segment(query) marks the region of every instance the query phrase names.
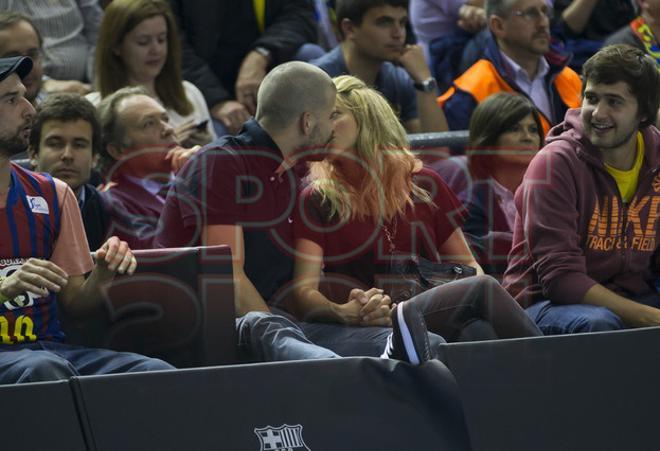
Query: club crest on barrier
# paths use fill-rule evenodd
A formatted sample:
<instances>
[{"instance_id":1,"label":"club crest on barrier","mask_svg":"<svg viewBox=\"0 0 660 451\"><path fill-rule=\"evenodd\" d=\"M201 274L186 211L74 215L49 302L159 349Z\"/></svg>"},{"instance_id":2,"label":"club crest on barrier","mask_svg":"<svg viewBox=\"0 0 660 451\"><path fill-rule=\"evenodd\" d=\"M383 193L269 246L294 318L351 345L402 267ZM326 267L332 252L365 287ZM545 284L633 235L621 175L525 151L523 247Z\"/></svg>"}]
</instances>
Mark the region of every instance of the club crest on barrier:
<instances>
[{"instance_id":1,"label":"club crest on barrier","mask_svg":"<svg viewBox=\"0 0 660 451\"><path fill-rule=\"evenodd\" d=\"M289 425L285 424L279 427L267 426L263 428L255 428L254 432L257 436L260 442L260 451L295 451L302 450L311 451L304 442L302 435L303 425Z\"/></svg>"}]
</instances>

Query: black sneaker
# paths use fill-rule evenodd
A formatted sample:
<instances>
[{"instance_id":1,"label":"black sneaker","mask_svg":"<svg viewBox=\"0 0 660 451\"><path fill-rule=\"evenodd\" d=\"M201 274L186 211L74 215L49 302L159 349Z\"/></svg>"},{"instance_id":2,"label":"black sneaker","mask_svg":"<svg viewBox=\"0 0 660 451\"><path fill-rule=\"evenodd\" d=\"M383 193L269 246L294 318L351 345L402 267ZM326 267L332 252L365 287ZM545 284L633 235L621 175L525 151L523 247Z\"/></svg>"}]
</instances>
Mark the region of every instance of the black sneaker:
<instances>
[{"instance_id":1,"label":"black sneaker","mask_svg":"<svg viewBox=\"0 0 660 451\"><path fill-rule=\"evenodd\" d=\"M407 362L414 365L419 365L431 359L432 355L426 324L422 315L412 302L401 302L391 311L391 316L393 331L389 337L383 357L395 359Z\"/></svg>"}]
</instances>

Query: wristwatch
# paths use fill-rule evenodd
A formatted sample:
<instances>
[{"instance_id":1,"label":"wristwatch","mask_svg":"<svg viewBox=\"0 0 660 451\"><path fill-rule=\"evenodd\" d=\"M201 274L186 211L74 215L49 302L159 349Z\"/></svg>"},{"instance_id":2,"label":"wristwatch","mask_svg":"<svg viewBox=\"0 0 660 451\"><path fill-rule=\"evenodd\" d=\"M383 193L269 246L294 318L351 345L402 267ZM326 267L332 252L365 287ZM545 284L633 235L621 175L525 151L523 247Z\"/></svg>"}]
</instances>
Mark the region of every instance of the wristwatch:
<instances>
[{"instance_id":1,"label":"wristwatch","mask_svg":"<svg viewBox=\"0 0 660 451\"><path fill-rule=\"evenodd\" d=\"M261 46L258 46L253 48L254 51L264 57L268 62L269 64L272 60L272 55L270 50L266 48Z\"/></svg>"},{"instance_id":2,"label":"wristwatch","mask_svg":"<svg viewBox=\"0 0 660 451\"><path fill-rule=\"evenodd\" d=\"M437 88L437 82L435 78L434 77L430 77L420 82L422 83L414 83L414 87L418 90L424 92L431 92L436 90Z\"/></svg>"}]
</instances>

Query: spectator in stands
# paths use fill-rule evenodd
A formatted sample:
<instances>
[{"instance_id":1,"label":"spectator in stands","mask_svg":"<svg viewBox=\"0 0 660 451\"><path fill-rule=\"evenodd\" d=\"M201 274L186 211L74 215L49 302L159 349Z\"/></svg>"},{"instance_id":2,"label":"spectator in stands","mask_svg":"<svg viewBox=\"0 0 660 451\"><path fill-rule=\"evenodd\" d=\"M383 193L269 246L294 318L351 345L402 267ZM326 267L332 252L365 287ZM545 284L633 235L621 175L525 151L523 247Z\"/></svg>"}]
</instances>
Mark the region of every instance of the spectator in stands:
<instances>
[{"instance_id":1,"label":"spectator in stands","mask_svg":"<svg viewBox=\"0 0 660 451\"><path fill-rule=\"evenodd\" d=\"M43 67L43 60L42 39L32 21L26 16L19 13L11 12L0 12L0 58L4 58L18 56L28 56L33 62L33 70L23 79L23 83L26 89L26 98L35 106L39 104L45 97L45 93L42 89Z\"/></svg>"},{"instance_id":2,"label":"spectator in stands","mask_svg":"<svg viewBox=\"0 0 660 451\"><path fill-rule=\"evenodd\" d=\"M180 27L183 49L183 67L185 77L198 87L203 93L212 116L230 133L236 134L243 124L256 110L257 89L269 69L285 61L291 60L305 43L315 42L317 37L313 3L308 0L268 0L257 0L250 2L237 2L233 0L169 0Z\"/></svg>"},{"instance_id":3,"label":"spectator in stands","mask_svg":"<svg viewBox=\"0 0 660 451\"><path fill-rule=\"evenodd\" d=\"M601 48L604 39L635 18L637 9L634 0L553 0L557 18L553 26L553 34L561 39L566 50L572 53L573 57L569 64L578 72L586 60Z\"/></svg>"},{"instance_id":4,"label":"spectator in stands","mask_svg":"<svg viewBox=\"0 0 660 451\"><path fill-rule=\"evenodd\" d=\"M569 110L563 123L552 131L545 146L532 160L515 198L517 211L512 249L504 282L506 287L545 333L568 333L642 326L660 325L660 296L657 291L660 197L660 134L654 126L660 100L660 76L654 60L639 50L623 44L604 48L586 62L583 68L584 89L582 109Z\"/></svg>"},{"instance_id":5,"label":"spectator in stands","mask_svg":"<svg viewBox=\"0 0 660 451\"><path fill-rule=\"evenodd\" d=\"M90 177L101 146L101 130L96 111L92 104L77 94L62 93L51 95L41 106L31 129L29 152L32 166L39 172L45 172L67 183L76 195L90 249L97 249L105 242L110 224L110 215L107 202L94 186L89 184Z\"/></svg>"},{"instance_id":6,"label":"spectator in stands","mask_svg":"<svg viewBox=\"0 0 660 451\"><path fill-rule=\"evenodd\" d=\"M486 18L483 0L410 0L410 16L416 34L423 49L431 71L438 83L439 91L443 92L451 86L454 79L478 59L472 56L475 52L469 50L468 44L472 39L476 40L475 34L486 28Z\"/></svg>"},{"instance_id":7,"label":"spectator in stands","mask_svg":"<svg viewBox=\"0 0 660 451\"><path fill-rule=\"evenodd\" d=\"M440 174L464 205L467 215L462 229L469 244L479 263L486 273L501 278L507 266L507 256L511 248L516 210L513 196L521 182L528 165L543 143L543 133L538 112L529 99L522 95L500 92L489 97L477 106L470 121L467 156L452 157L434 164L433 169Z\"/></svg>"},{"instance_id":8,"label":"spectator in stands","mask_svg":"<svg viewBox=\"0 0 660 451\"><path fill-rule=\"evenodd\" d=\"M207 144L215 137L208 109L201 93L192 83L182 80L181 69L181 50L174 17L166 0L115 0L107 7L101 26L96 51L96 84L99 91L88 95L88 99L96 105L101 99L127 85L137 85L142 86L165 106L178 141L182 145L188 147Z\"/></svg>"},{"instance_id":9,"label":"spectator in stands","mask_svg":"<svg viewBox=\"0 0 660 451\"><path fill-rule=\"evenodd\" d=\"M241 346L249 345L260 360L283 360L295 358L325 358L339 355L381 355L388 337L380 336L361 340L353 339L353 331L349 328L338 331L344 339L323 341L321 335L308 338L319 346L310 344L303 324L298 324L283 316L271 314L268 303L279 299L278 292L291 281L293 266L293 211L300 182L296 164L319 156L332 137L335 88L329 76L315 66L299 62L289 62L274 68L266 77L260 87L255 119L248 121L238 136L226 136L206 147L181 170L168 196L163 216L164 227L158 237L158 245L164 247L198 245L228 245L232 247L236 313L241 317L237 324ZM415 310L402 307L403 322L396 320L394 330L396 337L402 328L410 329L418 352L405 358L410 361L428 359L428 337L423 321ZM367 294L361 290L354 290L350 296L364 300ZM391 355L398 355L396 344L401 342L395 338L395 349ZM291 343L288 347L281 346L282 340Z\"/></svg>"},{"instance_id":10,"label":"spectator in stands","mask_svg":"<svg viewBox=\"0 0 660 451\"><path fill-rule=\"evenodd\" d=\"M31 72L32 64L28 57L0 58L0 202L2 213L0 223L0 300L0 315L3 331L0 340L0 384L65 379L80 374L84 375L167 369L173 368L164 362L133 354L69 346L61 342L64 338L58 319L59 310L73 318L81 318L101 305L101 287L113 279L115 274L133 274L137 263L126 243L112 237L96 251L96 264L92 260L74 195L65 183L46 175L34 173L10 162L10 156L26 148L35 110L24 96L26 90L20 80Z\"/></svg>"},{"instance_id":11,"label":"spectator in stands","mask_svg":"<svg viewBox=\"0 0 660 451\"><path fill-rule=\"evenodd\" d=\"M343 39L341 44L322 57L311 62L323 69L331 76L351 74L361 79L367 84L376 86L390 102L398 112L401 122L409 133L440 131L448 130L442 109L435 102L437 85L425 60L421 47L405 44L408 18L408 0L337 0L337 19Z\"/></svg>"},{"instance_id":12,"label":"spectator in stands","mask_svg":"<svg viewBox=\"0 0 660 451\"><path fill-rule=\"evenodd\" d=\"M44 71L51 79L44 88L48 91L58 91L77 92L83 95L91 91L88 82L92 79L94 49L103 12L99 6L97 0L87 0L83 2L76 0L60 0L56 2L49 0L32 0L28 1L12 0L0 0L0 11L11 11L23 13L31 19L43 40Z\"/></svg>"},{"instance_id":13,"label":"spectator in stands","mask_svg":"<svg viewBox=\"0 0 660 451\"><path fill-rule=\"evenodd\" d=\"M146 89L140 86L123 88L104 98L98 107L102 131L102 142L98 161L99 168L107 183L101 188L110 206L114 224L118 226L116 234L127 241L133 249L151 248L172 176L199 147L185 148L178 145L167 112L161 104L150 96Z\"/></svg>"},{"instance_id":14,"label":"spectator in stands","mask_svg":"<svg viewBox=\"0 0 660 451\"><path fill-rule=\"evenodd\" d=\"M605 46L613 44L627 44L644 51L656 60L656 64L660 67L660 57L658 49L658 40L657 36L660 36L660 5L657 0L639 0L640 15L635 18L606 39L604 43Z\"/></svg>"},{"instance_id":15,"label":"spectator in stands","mask_svg":"<svg viewBox=\"0 0 660 451\"><path fill-rule=\"evenodd\" d=\"M660 2L657 0L644 0L640 2L641 14L624 27L605 40L604 46L618 43L627 44L641 49L655 60L660 71L660 47L659 43L660 29ZM656 122L656 127L660 127L660 114Z\"/></svg>"},{"instance_id":16,"label":"spectator in stands","mask_svg":"<svg viewBox=\"0 0 660 451\"><path fill-rule=\"evenodd\" d=\"M477 32L486 27L486 18L483 0L410 0L410 16L413 27L430 65L431 61L429 54L429 46L432 41L449 36L456 37L462 30L467 38L472 34Z\"/></svg>"},{"instance_id":17,"label":"spectator in stands","mask_svg":"<svg viewBox=\"0 0 660 451\"><path fill-rule=\"evenodd\" d=\"M517 92L529 97L541 114L541 120L545 135L552 125L559 123L568 109L579 106L581 84L579 76L566 65L569 59L550 51L550 34L549 25L552 12L544 0L518 0L512 3L502 0L488 0L486 4L488 23L492 36L488 38L484 56L454 81L454 85L438 99L444 110L451 130L463 130L468 128L470 116L477 104L496 92Z\"/></svg>"},{"instance_id":18,"label":"spectator in stands","mask_svg":"<svg viewBox=\"0 0 660 451\"><path fill-rule=\"evenodd\" d=\"M484 274L472 255L460 229L460 203L438 175L426 168L408 149L405 131L384 98L355 77L342 76L334 79L338 91L335 112L335 132L328 156L324 161L311 164L309 182L301 196L299 214L294 220L296 240L294 291L298 316L305 321L330 322L358 326L389 325L392 300L407 300L424 315L430 331L440 334L450 341L465 339L465 327L470 325L469 338L479 340L539 335L539 330L495 279L481 275L434 287L420 294L407 290L400 292L401 285L407 284L406 274L396 270L403 261L418 265L411 272L429 262L463 264L477 274ZM365 289L371 296L366 305L337 292L340 286ZM472 324L476 321L485 323L477 331ZM328 296L320 290L321 283L327 287Z\"/></svg>"}]
</instances>

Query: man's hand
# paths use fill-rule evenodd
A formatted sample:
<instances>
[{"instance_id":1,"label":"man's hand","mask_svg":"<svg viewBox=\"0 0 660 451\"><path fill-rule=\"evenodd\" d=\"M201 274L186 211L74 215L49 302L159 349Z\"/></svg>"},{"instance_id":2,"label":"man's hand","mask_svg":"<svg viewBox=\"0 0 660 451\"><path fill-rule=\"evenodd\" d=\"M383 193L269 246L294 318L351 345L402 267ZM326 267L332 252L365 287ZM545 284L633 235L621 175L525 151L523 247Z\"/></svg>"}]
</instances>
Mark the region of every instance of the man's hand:
<instances>
[{"instance_id":1,"label":"man's hand","mask_svg":"<svg viewBox=\"0 0 660 451\"><path fill-rule=\"evenodd\" d=\"M196 129L197 125L192 118L189 120L174 128L174 132L178 143L182 143L191 136Z\"/></svg>"},{"instance_id":2,"label":"man's hand","mask_svg":"<svg viewBox=\"0 0 660 451\"><path fill-rule=\"evenodd\" d=\"M486 26L486 17L484 8L465 4L460 7L458 14L459 18L457 25L464 30L470 33L476 33Z\"/></svg>"},{"instance_id":3,"label":"man's hand","mask_svg":"<svg viewBox=\"0 0 660 451\"><path fill-rule=\"evenodd\" d=\"M126 242L121 240L115 236L111 236L96 252L96 266L102 269L114 273L132 275L137 267L137 262L131 250Z\"/></svg>"},{"instance_id":4,"label":"man's hand","mask_svg":"<svg viewBox=\"0 0 660 451\"><path fill-rule=\"evenodd\" d=\"M431 77L431 72L426 62L421 46L417 45L406 45L403 50L400 57L399 56L398 61L408 73L415 83L420 83Z\"/></svg>"},{"instance_id":5,"label":"man's hand","mask_svg":"<svg viewBox=\"0 0 660 451\"><path fill-rule=\"evenodd\" d=\"M391 309L392 302L389 296L384 294L383 289L372 288L366 291L359 289L354 289L350 291L348 302L340 306L342 313L342 317L345 323L350 325L371 326L390 326L391 322L389 314Z\"/></svg>"},{"instance_id":6,"label":"man's hand","mask_svg":"<svg viewBox=\"0 0 660 451\"><path fill-rule=\"evenodd\" d=\"M177 172L191 157L201 149L201 146L198 145L191 148L176 147L168 151L166 156L166 160L170 160L171 166L173 172Z\"/></svg>"},{"instance_id":7,"label":"man's hand","mask_svg":"<svg viewBox=\"0 0 660 451\"><path fill-rule=\"evenodd\" d=\"M390 314L392 306L392 302L390 296L384 293L383 290L373 288L369 291L371 295L360 311L360 325L365 326L391 326L391 321Z\"/></svg>"},{"instance_id":8,"label":"man's hand","mask_svg":"<svg viewBox=\"0 0 660 451\"><path fill-rule=\"evenodd\" d=\"M45 297L51 292L58 293L68 284L68 276L65 271L60 268L55 264L49 261L36 258L31 258L20 267L20 268L5 279L0 286L0 294L10 299L13 299L17 296L25 292L30 292L41 297Z\"/></svg>"},{"instance_id":9,"label":"man's hand","mask_svg":"<svg viewBox=\"0 0 660 451\"><path fill-rule=\"evenodd\" d=\"M91 84L83 83L77 80L61 80L49 79L43 82L43 87L44 91L49 92L63 92L76 93L83 96L91 92Z\"/></svg>"},{"instance_id":10,"label":"man's hand","mask_svg":"<svg viewBox=\"0 0 660 451\"><path fill-rule=\"evenodd\" d=\"M238 101L245 106L250 114L254 115L256 111L257 93L260 85L266 74L269 61L266 57L255 51L251 51L246 56L243 61L239 70L235 87L236 97Z\"/></svg>"},{"instance_id":11,"label":"man's hand","mask_svg":"<svg viewBox=\"0 0 660 451\"><path fill-rule=\"evenodd\" d=\"M217 104L211 109L211 115L222 123L227 129L229 133L234 135L238 133L243 123L250 119L250 114L247 109L242 103L232 100L228 100Z\"/></svg>"}]
</instances>

